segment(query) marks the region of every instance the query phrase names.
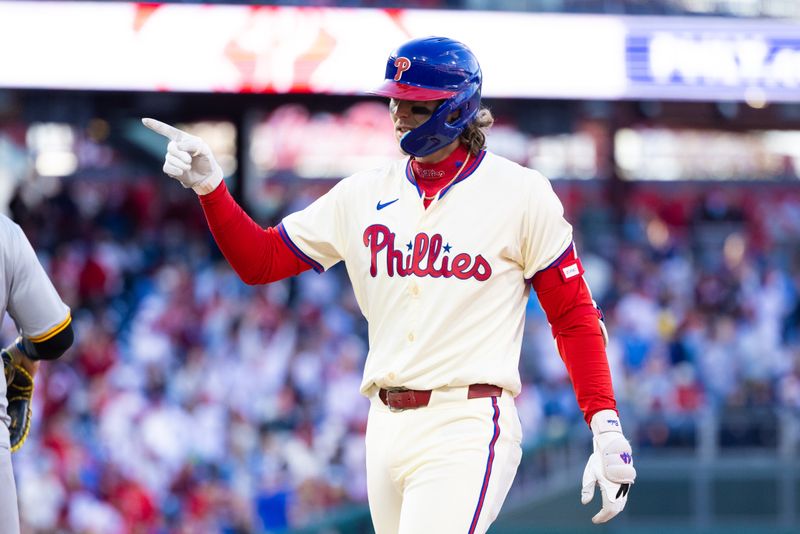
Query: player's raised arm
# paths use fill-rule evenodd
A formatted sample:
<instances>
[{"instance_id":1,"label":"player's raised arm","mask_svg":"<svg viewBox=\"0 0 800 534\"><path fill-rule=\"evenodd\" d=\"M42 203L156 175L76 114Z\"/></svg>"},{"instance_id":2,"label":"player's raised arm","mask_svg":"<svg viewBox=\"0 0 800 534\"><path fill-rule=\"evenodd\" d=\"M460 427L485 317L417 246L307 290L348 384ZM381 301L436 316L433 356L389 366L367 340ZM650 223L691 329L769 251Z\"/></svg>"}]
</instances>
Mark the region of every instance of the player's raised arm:
<instances>
[{"instance_id":1,"label":"player's raised arm","mask_svg":"<svg viewBox=\"0 0 800 534\"><path fill-rule=\"evenodd\" d=\"M222 170L209 147L201 138L152 118L142 118L145 126L169 140L163 170L168 175L177 180L186 188L190 188L197 193L211 231L222 253L243 281L249 284L262 284L282 279L309 270L311 266L301 261L288 247L274 228L264 229L249 217L231 196L224 182Z\"/></svg>"},{"instance_id":2,"label":"player's raised arm","mask_svg":"<svg viewBox=\"0 0 800 534\"><path fill-rule=\"evenodd\" d=\"M208 146L201 138L188 133L163 122L150 118L143 118L142 122L146 127L163 136L169 140L163 171L180 182L186 188L191 188L199 195L206 195L215 190L223 180L222 170Z\"/></svg>"}]
</instances>

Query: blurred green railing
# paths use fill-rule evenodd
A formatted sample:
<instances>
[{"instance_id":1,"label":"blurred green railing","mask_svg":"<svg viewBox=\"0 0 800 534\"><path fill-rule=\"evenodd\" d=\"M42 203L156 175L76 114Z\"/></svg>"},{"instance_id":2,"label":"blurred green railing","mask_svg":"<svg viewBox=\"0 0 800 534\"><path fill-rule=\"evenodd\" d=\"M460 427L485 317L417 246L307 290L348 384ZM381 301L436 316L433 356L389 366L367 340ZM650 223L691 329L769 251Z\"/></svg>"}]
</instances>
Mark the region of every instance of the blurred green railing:
<instances>
[{"instance_id":1,"label":"blurred green railing","mask_svg":"<svg viewBox=\"0 0 800 534\"><path fill-rule=\"evenodd\" d=\"M692 418L694 440L686 447L637 447L635 451L638 476L624 513L607 525L595 526L590 523L591 516L599 510L599 495L586 507L579 505L581 466L565 465L562 473L567 479L560 488L551 484L552 491L535 480L516 500L508 502L491 530L490 534L618 534L800 534L800 414L773 407L768 414L762 409L719 410L701 409ZM626 421L626 432L633 440L639 433L638 426L653 422L629 417ZM731 428L758 430L758 435L742 432L748 439L732 439Z\"/></svg>"},{"instance_id":2,"label":"blurred green railing","mask_svg":"<svg viewBox=\"0 0 800 534\"><path fill-rule=\"evenodd\" d=\"M338 508L328 516L313 524L308 526L287 531L286 534L374 534L369 510L366 505L355 505Z\"/></svg>"}]
</instances>

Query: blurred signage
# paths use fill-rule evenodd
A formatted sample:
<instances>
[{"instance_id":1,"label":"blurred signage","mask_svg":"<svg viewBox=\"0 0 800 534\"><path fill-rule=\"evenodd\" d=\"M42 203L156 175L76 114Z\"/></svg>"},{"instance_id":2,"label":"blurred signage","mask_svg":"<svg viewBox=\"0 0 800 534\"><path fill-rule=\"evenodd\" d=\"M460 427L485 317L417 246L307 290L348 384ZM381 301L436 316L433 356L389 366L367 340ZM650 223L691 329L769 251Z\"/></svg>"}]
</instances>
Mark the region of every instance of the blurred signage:
<instances>
[{"instance_id":1,"label":"blurred signage","mask_svg":"<svg viewBox=\"0 0 800 534\"><path fill-rule=\"evenodd\" d=\"M613 98L624 92L624 30L619 18L596 16L538 15L467 11L293 7L235 5L141 4L117 2L0 2L0 50L15 52L0 55L0 87L100 89L163 91L360 94L380 84L387 56L395 47L412 37L444 35L466 42L480 58L485 76L484 95L501 97Z\"/></svg>"},{"instance_id":2,"label":"blurred signage","mask_svg":"<svg viewBox=\"0 0 800 534\"><path fill-rule=\"evenodd\" d=\"M656 180L660 181L689 180L782 180L796 181L800 176L800 131L765 131L733 132L698 130L675 130L663 128L620 129L616 134L615 145L615 160L621 177L628 180Z\"/></svg>"},{"instance_id":3,"label":"blurred signage","mask_svg":"<svg viewBox=\"0 0 800 534\"><path fill-rule=\"evenodd\" d=\"M250 157L258 175L267 176L284 171L303 178L340 178L402 157L397 141L394 136L387 106L373 102L362 102L351 107L340 114L324 113L314 114L301 105L290 104L279 107L254 126L251 136Z\"/></svg>"},{"instance_id":4,"label":"blurred signage","mask_svg":"<svg viewBox=\"0 0 800 534\"><path fill-rule=\"evenodd\" d=\"M480 59L485 77L483 95L490 97L604 99L642 98L745 99L747 90L758 89L769 100L800 101L800 22L741 19L542 14L456 10L369 9L235 5L145 4L118 2L60 2L0 1L0 50L15 51L0 55L0 87L205 92L362 94L379 84L390 50L412 37L444 35L466 42Z\"/></svg>"},{"instance_id":5,"label":"blurred signage","mask_svg":"<svg viewBox=\"0 0 800 534\"><path fill-rule=\"evenodd\" d=\"M685 99L800 101L800 24L777 21L729 20L714 19L673 21L669 19L644 19L639 22L634 21L629 25L626 40L626 59L629 82L628 96Z\"/></svg>"}]
</instances>

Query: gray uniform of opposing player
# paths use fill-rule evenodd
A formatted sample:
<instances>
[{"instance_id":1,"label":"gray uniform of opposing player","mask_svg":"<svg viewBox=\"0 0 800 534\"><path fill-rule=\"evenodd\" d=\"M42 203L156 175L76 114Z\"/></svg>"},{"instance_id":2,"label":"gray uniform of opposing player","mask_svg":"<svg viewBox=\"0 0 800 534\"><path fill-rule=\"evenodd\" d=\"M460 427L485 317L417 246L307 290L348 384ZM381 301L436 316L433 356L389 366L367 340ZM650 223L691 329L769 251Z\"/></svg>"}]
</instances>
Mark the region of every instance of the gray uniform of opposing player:
<instances>
[{"instance_id":1,"label":"gray uniform of opposing player","mask_svg":"<svg viewBox=\"0 0 800 534\"><path fill-rule=\"evenodd\" d=\"M70 310L62 301L39 261L32 247L20 227L4 215L0 215L0 288L0 307L11 316L22 336L35 343L45 342L64 330L70 320ZM12 468L8 426L10 422L7 412L6 380L0 380L0 430L0 534L15 534L20 532L15 483Z\"/></svg>"}]
</instances>

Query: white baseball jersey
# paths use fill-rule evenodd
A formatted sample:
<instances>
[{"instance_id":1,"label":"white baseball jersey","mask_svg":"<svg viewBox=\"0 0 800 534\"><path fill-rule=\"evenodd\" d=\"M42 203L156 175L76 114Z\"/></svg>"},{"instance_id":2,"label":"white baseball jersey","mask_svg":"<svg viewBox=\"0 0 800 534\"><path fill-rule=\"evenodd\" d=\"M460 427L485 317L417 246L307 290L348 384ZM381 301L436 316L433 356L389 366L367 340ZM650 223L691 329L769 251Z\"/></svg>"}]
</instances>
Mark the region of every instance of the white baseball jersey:
<instances>
[{"instance_id":1,"label":"white baseball jersey","mask_svg":"<svg viewBox=\"0 0 800 534\"><path fill-rule=\"evenodd\" d=\"M572 243L572 228L563 216L563 208L547 179L541 174L484 151L469 163L455 182L440 192L427 209L410 170L410 158L345 178L307 208L286 217L278 228L291 249L321 272L344 260L360 308L369 324L369 352L360 391L370 397L376 388L399 387L424 390L481 383L498 385L517 395L521 387L518 368L526 305L533 275L553 262Z\"/></svg>"}]
</instances>

